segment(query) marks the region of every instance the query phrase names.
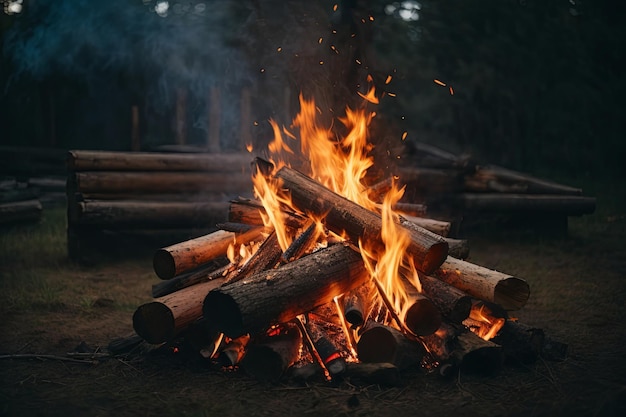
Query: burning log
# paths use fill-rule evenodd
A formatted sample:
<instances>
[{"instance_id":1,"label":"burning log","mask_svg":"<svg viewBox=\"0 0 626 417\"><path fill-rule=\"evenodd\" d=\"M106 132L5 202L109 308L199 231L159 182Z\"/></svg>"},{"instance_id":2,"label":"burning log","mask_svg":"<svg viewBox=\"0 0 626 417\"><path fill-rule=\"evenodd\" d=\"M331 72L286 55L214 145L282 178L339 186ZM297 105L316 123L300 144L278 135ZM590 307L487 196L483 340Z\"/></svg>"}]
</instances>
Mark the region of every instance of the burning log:
<instances>
[{"instance_id":1,"label":"burning log","mask_svg":"<svg viewBox=\"0 0 626 417\"><path fill-rule=\"evenodd\" d=\"M260 201L240 197L240 198L231 201L229 206L228 215L229 221L252 225L265 225L261 213L265 213L265 209ZM305 221L305 219L295 213L283 211L286 226L295 229L300 228Z\"/></svg>"},{"instance_id":2,"label":"burning log","mask_svg":"<svg viewBox=\"0 0 626 417\"><path fill-rule=\"evenodd\" d=\"M454 323L460 323L468 317L469 317L472 306L472 299L468 294L440 280L426 275L419 276L423 291L429 298L441 313L444 316Z\"/></svg>"},{"instance_id":3,"label":"burning log","mask_svg":"<svg viewBox=\"0 0 626 417\"><path fill-rule=\"evenodd\" d=\"M433 275L437 278L465 292L473 297L500 305L504 310L516 310L522 308L529 298L530 290L527 282L522 279L451 257L449 256L439 269Z\"/></svg>"},{"instance_id":4,"label":"burning log","mask_svg":"<svg viewBox=\"0 0 626 417\"><path fill-rule=\"evenodd\" d=\"M457 369L475 373L494 374L502 367L504 356L501 346L481 338L463 326L443 323L438 331L421 339L429 351L440 363L440 374L445 375L450 375Z\"/></svg>"},{"instance_id":5,"label":"burning log","mask_svg":"<svg viewBox=\"0 0 626 417\"><path fill-rule=\"evenodd\" d=\"M328 335L326 335L322 328L309 319L303 326L305 336L309 341L308 346L311 351L311 355L316 357L323 368L327 370L331 377L334 378L344 373L346 369L346 362L339 349Z\"/></svg>"},{"instance_id":6,"label":"burning log","mask_svg":"<svg viewBox=\"0 0 626 417\"><path fill-rule=\"evenodd\" d=\"M324 222L329 229L340 235L344 233L355 243L360 240L382 246L381 236L382 220L379 214L372 212L349 200L337 194L303 174L288 167L283 167L275 173L275 177L281 180L284 188L290 193L294 206L303 212L307 212L317 217L324 217ZM422 228L406 230L411 240L406 252L414 259L416 267L422 272L430 273L437 269L445 259L448 253L448 244L443 238Z\"/></svg>"},{"instance_id":7,"label":"burning log","mask_svg":"<svg viewBox=\"0 0 626 417\"><path fill-rule=\"evenodd\" d=\"M308 249L314 244L319 236L317 232L317 224L313 222L301 233L283 253L280 258L282 264L289 262L298 258L305 254Z\"/></svg>"},{"instance_id":8,"label":"burning log","mask_svg":"<svg viewBox=\"0 0 626 417\"><path fill-rule=\"evenodd\" d=\"M189 240L157 250L154 255L153 260L153 268L160 279L170 279L177 275L184 273L221 256L225 256L230 245L239 245L247 243L258 238L263 230L261 227L253 227L246 232L238 234L221 230L193 239Z\"/></svg>"},{"instance_id":9,"label":"burning log","mask_svg":"<svg viewBox=\"0 0 626 417\"><path fill-rule=\"evenodd\" d=\"M202 317L203 301L209 291L219 287L225 282L225 278L218 278L213 280L188 287L140 306L136 310L133 316L133 326L136 333L149 343L156 344L173 340L176 336L186 329L194 322Z\"/></svg>"},{"instance_id":10,"label":"burning log","mask_svg":"<svg viewBox=\"0 0 626 417\"><path fill-rule=\"evenodd\" d=\"M337 296L361 285L369 278L359 253L348 245L338 244L303 257L273 270L265 271L251 276L246 279L231 283L209 292L204 301L204 317L220 331L229 337L237 337L246 333L254 334L273 324L289 321L298 315L309 311L316 307L327 303Z\"/></svg>"},{"instance_id":11,"label":"burning log","mask_svg":"<svg viewBox=\"0 0 626 417\"><path fill-rule=\"evenodd\" d=\"M361 335L357 344L357 352L359 360L366 363L388 363L392 364L401 370L420 364L426 355L424 348L419 342L410 339L396 329L370 320L366 325Z\"/></svg>"},{"instance_id":12,"label":"burning log","mask_svg":"<svg viewBox=\"0 0 626 417\"><path fill-rule=\"evenodd\" d=\"M345 320L353 326L356 327L361 327L365 322L374 297L374 288L368 283L367 283L347 293L344 297L343 301L344 303L343 308Z\"/></svg>"},{"instance_id":13,"label":"burning log","mask_svg":"<svg viewBox=\"0 0 626 417\"><path fill-rule=\"evenodd\" d=\"M244 335L238 338L233 339L228 342L220 349L217 360L220 365L228 367L236 365L240 363L245 354L247 344L250 340L250 335Z\"/></svg>"},{"instance_id":14,"label":"burning log","mask_svg":"<svg viewBox=\"0 0 626 417\"><path fill-rule=\"evenodd\" d=\"M277 382L288 368L298 359L302 342L302 336L297 326L292 323L285 323L271 329L264 335L250 343L240 365L244 371L260 380L266 381Z\"/></svg>"},{"instance_id":15,"label":"burning log","mask_svg":"<svg viewBox=\"0 0 626 417\"><path fill-rule=\"evenodd\" d=\"M407 296L407 300L399 315L403 325L414 335L421 336L430 334L437 330L441 324L442 320L441 312L437 308L431 299L423 293L419 293L416 288L405 279L401 279L400 281L404 288L404 292Z\"/></svg>"},{"instance_id":16,"label":"burning log","mask_svg":"<svg viewBox=\"0 0 626 417\"><path fill-rule=\"evenodd\" d=\"M235 275L229 278L228 282L234 282L258 273L260 273L275 266L279 261L282 254L282 251L279 245L278 239L275 231L273 231L263 242L259 248L243 266L239 269Z\"/></svg>"},{"instance_id":17,"label":"burning log","mask_svg":"<svg viewBox=\"0 0 626 417\"><path fill-rule=\"evenodd\" d=\"M222 173L229 172L249 172L250 156L246 153L212 153L190 154L155 152L123 152L80 150L72 150L68 152L66 164L69 170L75 171L189 171L218 172Z\"/></svg>"}]
</instances>

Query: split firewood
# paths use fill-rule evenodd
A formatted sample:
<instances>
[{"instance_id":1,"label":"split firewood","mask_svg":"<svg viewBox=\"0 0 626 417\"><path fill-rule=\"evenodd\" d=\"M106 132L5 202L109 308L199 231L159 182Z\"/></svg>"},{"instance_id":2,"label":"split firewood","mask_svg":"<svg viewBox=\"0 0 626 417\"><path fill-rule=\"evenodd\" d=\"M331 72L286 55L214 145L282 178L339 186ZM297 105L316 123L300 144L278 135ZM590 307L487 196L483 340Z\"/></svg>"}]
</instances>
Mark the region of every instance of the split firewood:
<instances>
[{"instance_id":1,"label":"split firewood","mask_svg":"<svg viewBox=\"0 0 626 417\"><path fill-rule=\"evenodd\" d=\"M409 339L402 333L395 328L371 321L369 321L365 326L360 336L357 346L357 352L359 360L366 363L390 363L402 370L414 366L418 366L426 355L424 348L419 342Z\"/></svg>"},{"instance_id":2,"label":"split firewood","mask_svg":"<svg viewBox=\"0 0 626 417\"><path fill-rule=\"evenodd\" d=\"M348 244L338 244L318 251L272 270L264 271L239 281L231 283L209 292L205 299L203 309L205 318L220 331L229 337L237 337L246 333L255 334L273 324L286 322L321 305L331 302L333 298L361 285L369 278L360 253Z\"/></svg>"},{"instance_id":3,"label":"split firewood","mask_svg":"<svg viewBox=\"0 0 626 417\"><path fill-rule=\"evenodd\" d=\"M516 310L522 308L528 300L530 293L529 285L522 279L477 265L469 262L460 260L449 256L433 276L465 292L475 298L491 302L499 305L506 310Z\"/></svg>"},{"instance_id":4,"label":"split firewood","mask_svg":"<svg viewBox=\"0 0 626 417\"><path fill-rule=\"evenodd\" d=\"M302 337L299 328L292 323L283 323L271 329L264 335L255 339L248 346L245 355L241 361L240 366L247 373L262 381L277 382L291 365L299 358L302 341Z\"/></svg>"},{"instance_id":5,"label":"split firewood","mask_svg":"<svg viewBox=\"0 0 626 417\"><path fill-rule=\"evenodd\" d=\"M264 229L261 227L255 227L246 232L240 234L219 230L210 234L186 241L157 250L154 255L153 260L153 268L159 278L164 279L170 279L185 272L193 269L216 258L226 255L229 246L245 244L260 237Z\"/></svg>"},{"instance_id":6,"label":"split firewood","mask_svg":"<svg viewBox=\"0 0 626 417\"><path fill-rule=\"evenodd\" d=\"M248 277L274 267L279 261L282 254L281 248L279 244L276 232L272 231L269 235L263 242L254 254L248 260L236 273L229 277L228 282L234 282Z\"/></svg>"},{"instance_id":7,"label":"split firewood","mask_svg":"<svg viewBox=\"0 0 626 417\"><path fill-rule=\"evenodd\" d=\"M194 322L202 317L203 300L210 291L219 287L225 282L225 277L209 281L185 288L138 307L133 315L133 327L136 333L149 343L157 344L172 340Z\"/></svg>"},{"instance_id":8,"label":"split firewood","mask_svg":"<svg viewBox=\"0 0 626 417\"><path fill-rule=\"evenodd\" d=\"M327 227L338 235L346 235L355 243L360 241L377 246L383 245L381 238L382 222L381 216L337 194L303 174L288 167L283 167L273 175L282 182L282 186L290 195L294 206L300 211L310 213L317 217L323 217ZM422 228L409 230L405 228L410 238L410 243L406 251L413 259L417 268L422 272L429 273L438 268L445 259L448 253L448 244L443 238Z\"/></svg>"}]
</instances>

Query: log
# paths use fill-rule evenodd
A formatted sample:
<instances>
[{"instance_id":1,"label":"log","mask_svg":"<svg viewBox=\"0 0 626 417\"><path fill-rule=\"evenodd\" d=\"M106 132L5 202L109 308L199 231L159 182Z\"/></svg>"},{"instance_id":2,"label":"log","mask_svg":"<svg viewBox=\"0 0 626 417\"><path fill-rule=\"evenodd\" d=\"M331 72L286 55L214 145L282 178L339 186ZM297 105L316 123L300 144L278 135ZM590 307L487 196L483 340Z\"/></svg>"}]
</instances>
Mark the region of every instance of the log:
<instances>
[{"instance_id":1,"label":"log","mask_svg":"<svg viewBox=\"0 0 626 417\"><path fill-rule=\"evenodd\" d=\"M475 164L471 155L464 154L460 155L456 155L440 148L424 143L418 142L414 142L410 145L414 148L411 150L412 154L411 159L417 166L421 167L438 168L455 169L467 172L473 172L475 169Z\"/></svg>"},{"instance_id":2,"label":"log","mask_svg":"<svg viewBox=\"0 0 626 417\"><path fill-rule=\"evenodd\" d=\"M546 339L545 335L542 329L537 328L513 321L507 320L497 336L493 338L493 342L502 346L506 360L515 364L530 364L537 360L541 353Z\"/></svg>"},{"instance_id":3,"label":"log","mask_svg":"<svg viewBox=\"0 0 626 417\"><path fill-rule=\"evenodd\" d=\"M444 237L447 237L450 231L451 223L446 221L441 221L433 219L406 215L402 215L402 220L401 218L400 223L406 226L405 221L407 221L425 229Z\"/></svg>"},{"instance_id":4,"label":"log","mask_svg":"<svg viewBox=\"0 0 626 417\"><path fill-rule=\"evenodd\" d=\"M371 284L372 283L367 283L347 293L344 297L343 301L344 303L343 308L345 320L353 326L358 327L362 326L365 322L372 303L374 299L375 290Z\"/></svg>"},{"instance_id":5,"label":"log","mask_svg":"<svg viewBox=\"0 0 626 417\"><path fill-rule=\"evenodd\" d=\"M133 327L136 333L149 343L156 344L171 341L193 323L202 317L203 302L207 294L212 290L217 288L225 282L224 277L188 287L138 307L133 315Z\"/></svg>"},{"instance_id":6,"label":"log","mask_svg":"<svg viewBox=\"0 0 626 417\"><path fill-rule=\"evenodd\" d=\"M319 237L318 228L317 224L313 222L301 233L281 255L280 258L281 264L284 264L299 258L304 255L317 240Z\"/></svg>"},{"instance_id":7,"label":"log","mask_svg":"<svg viewBox=\"0 0 626 417\"><path fill-rule=\"evenodd\" d=\"M170 279L175 276L191 270L201 265L219 257L226 255L229 246L233 245L238 246L254 240L260 237L263 230L263 227L257 227L244 233L238 234L221 230L216 231L207 235L196 238L163 248L157 250L153 257L153 268L158 277L162 279Z\"/></svg>"},{"instance_id":8,"label":"log","mask_svg":"<svg viewBox=\"0 0 626 417\"><path fill-rule=\"evenodd\" d=\"M302 344L302 337L299 329L292 323L285 323L272 330L273 335L270 336L266 335L257 339L250 343L240 365L243 370L247 373L262 381L278 382L290 365L295 363L300 354L300 348Z\"/></svg>"},{"instance_id":9,"label":"log","mask_svg":"<svg viewBox=\"0 0 626 417\"><path fill-rule=\"evenodd\" d=\"M243 172L194 172L160 171L127 172L123 171L85 171L72 174L68 177L68 190L74 190L78 192L90 193L174 193L209 192L214 193L235 194L243 192L251 192L253 188L250 174Z\"/></svg>"},{"instance_id":10,"label":"log","mask_svg":"<svg viewBox=\"0 0 626 417\"><path fill-rule=\"evenodd\" d=\"M427 206L423 204L407 203L396 203L392 208L401 214L401 215L405 215L419 217L425 217L427 214Z\"/></svg>"},{"instance_id":11,"label":"log","mask_svg":"<svg viewBox=\"0 0 626 417\"><path fill-rule=\"evenodd\" d=\"M441 313L431 299L423 293L419 293L414 286L408 283L408 281L403 278L398 282L404 286L404 290L407 296L407 300L398 313L399 317L403 324L411 333L417 336L422 336L430 334L438 329L442 321Z\"/></svg>"},{"instance_id":12,"label":"log","mask_svg":"<svg viewBox=\"0 0 626 417\"><path fill-rule=\"evenodd\" d=\"M230 201L228 216L229 221L252 225L264 225L264 222L261 213L265 213L265 209L260 201L241 197ZM290 211L283 211L282 213L286 226L293 229L299 229L306 221L306 219L300 215Z\"/></svg>"},{"instance_id":13,"label":"log","mask_svg":"<svg viewBox=\"0 0 626 417\"><path fill-rule=\"evenodd\" d=\"M491 302L499 305L506 310L516 310L522 308L526 303L530 294L530 289L528 283L522 279L477 265L469 262L460 260L449 256L433 276L465 292L475 298Z\"/></svg>"},{"instance_id":14,"label":"log","mask_svg":"<svg viewBox=\"0 0 626 417\"><path fill-rule=\"evenodd\" d=\"M421 283L423 292L428 296L439 312L449 320L454 323L460 323L468 317L469 317L472 306L472 300L469 295L454 287L442 281L427 275L420 275L419 279Z\"/></svg>"},{"instance_id":15,"label":"log","mask_svg":"<svg viewBox=\"0 0 626 417\"><path fill-rule=\"evenodd\" d=\"M489 341L484 340L462 326L443 322L441 328L431 335L423 337L422 340L429 351L440 363L439 372L445 376L452 375L457 370L473 373L488 374L494 374L501 369L504 359L504 355L501 346Z\"/></svg>"},{"instance_id":16,"label":"log","mask_svg":"<svg viewBox=\"0 0 626 417\"><path fill-rule=\"evenodd\" d=\"M7 224L17 222L26 222L37 221L41 218L42 210L42 206L39 200L35 199L27 200L14 202L0 203L0 224Z\"/></svg>"},{"instance_id":17,"label":"log","mask_svg":"<svg viewBox=\"0 0 626 417\"><path fill-rule=\"evenodd\" d=\"M422 345L416 341L408 339L404 334L394 328L378 323L370 321L367 324L361 335L357 344L357 350L358 358L361 362L370 363L390 363L402 370L419 365L426 354Z\"/></svg>"},{"instance_id":18,"label":"log","mask_svg":"<svg viewBox=\"0 0 626 417\"><path fill-rule=\"evenodd\" d=\"M445 239L448 243L449 247L449 256L459 259L463 260L469 257L470 250L468 241L464 239L455 239L446 237Z\"/></svg>"},{"instance_id":19,"label":"log","mask_svg":"<svg viewBox=\"0 0 626 417\"><path fill-rule=\"evenodd\" d=\"M290 194L295 207L303 212L308 212L317 217L325 216L324 222L328 228L339 235L345 234L355 243L360 241L377 246L382 247L383 243L381 238L382 224L381 216L335 193L312 179L297 171L287 167L282 167L274 176L282 181L282 185ZM448 244L443 238L433 233L421 228L410 230L405 228L410 238L410 243L405 252L412 257L418 270L425 273L430 273L437 269L446 258L448 251Z\"/></svg>"},{"instance_id":20,"label":"log","mask_svg":"<svg viewBox=\"0 0 626 417\"><path fill-rule=\"evenodd\" d=\"M286 322L318 306L328 303L335 297L361 285L369 278L361 257L358 251L346 244L339 244L319 251L272 270L262 272L246 279L231 283L208 293L204 302L204 316L214 326L228 337L237 337L246 333L255 334L275 323Z\"/></svg>"},{"instance_id":21,"label":"log","mask_svg":"<svg viewBox=\"0 0 626 417\"><path fill-rule=\"evenodd\" d=\"M497 166L491 165L489 166L479 166L473 174L465 176L464 181L466 191L510 193L549 194L578 196L582 196L582 190L580 189L537 178L529 175Z\"/></svg>"},{"instance_id":22,"label":"log","mask_svg":"<svg viewBox=\"0 0 626 417\"><path fill-rule=\"evenodd\" d=\"M282 251L279 245L277 234L273 230L268 237L263 242L257 250L237 272L229 278L228 282L235 282L274 267L279 261L282 254Z\"/></svg>"},{"instance_id":23,"label":"log","mask_svg":"<svg viewBox=\"0 0 626 417\"><path fill-rule=\"evenodd\" d=\"M445 197L445 201L459 208L469 211L492 212L510 212L515 213L526 212L551 214L556 213L565 214L571 216L579 216L594 213L596 205L596 199L592 197L588 197L573 195L555 195L496 193L489 193L485 194L475 193L460 193Z\"/></svg>"},{"instance_id":24,"label":"log","mask_svg":"<svg viewBox=\"0 0 626 417\"><path fill-rule=\"evenodd\" d=\"M85 201L72 204L68 202L68 220L70 224L95 225L105 228L139 228L158 227L158 229L184 227L209 227L226 220L228 208L227 202L206 203L164 202L125 200L127 201Z\"/></svg>"},{"instance_id":25,"label":"log","mask_svg":"<svg viewBox=\"0 0 626 417\"><path fill-rule=\"evenodd\" d=\"M329 373L332 379L344 373L346 369L346 362L339 349L328 335L323 330L323 329L314 322L310 320L303 325L310 340L312 345L320 360L322 365ZM312 352L310 353L313 355L316 353Z\"/></svg>"},{"instance_id":26,"label":"log","mask_svg":"<svg viewBox=\"0 0 626 417\"><path fill-rule=\"evenodd\" d=\"M79 150L69 150L67 157L67 168L72 171L166 171L170 172L193 171L224 173L244 173L251 177L250 165L251 158L249 153L185 153L187 154L160 152L123 152Z\"/></svg>"},{"instance_id":27,"label":"log","mask_svg":"<svg viewBox=\"0 0 626 417\"><path fill-rule=\"evenodd\" d=\"M157 298L167 295L187 287L211 280L221 277L225 277L232 267L232 266L226 257L220 257L209 262L194 270L174 277L170 279L160 281L152 286L152 297Z\"/></svg>"}]
</instances>

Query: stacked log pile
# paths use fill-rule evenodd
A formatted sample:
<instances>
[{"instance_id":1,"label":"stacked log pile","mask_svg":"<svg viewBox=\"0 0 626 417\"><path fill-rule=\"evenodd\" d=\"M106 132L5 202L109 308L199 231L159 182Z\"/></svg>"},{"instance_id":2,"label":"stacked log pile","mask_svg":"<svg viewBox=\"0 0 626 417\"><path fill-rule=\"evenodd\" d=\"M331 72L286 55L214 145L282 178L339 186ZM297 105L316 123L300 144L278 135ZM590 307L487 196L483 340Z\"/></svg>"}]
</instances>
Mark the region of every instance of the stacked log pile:
<instances>
[{"instance_id":1,"label":"stacked log pile","mask_svg":"<svg viewBox=\"0 0 626 417\"><path fill-rule=\"evenodd\" d=\"M172 242L204 234L213 229L216 223L225 220L229 199L239 195L247 195L253 192L249 167L250 155L237 153L227 154L178 154L154 152L117 152L73 150L67 154L67 186L68 252L71 259L80 260L103 235L144 236L155 242Z\"/></svg>"},{"instance_id":2,"label":"stacked log pile","mask_svg":"<svg viewBox=\"0 0 626 417\"><path fill-rule=\"evenodd\" d=\"M15 223L32 222L37 222L41 218L42 210L42 205L39 199L40 193L37 188L29 187L28 183L18 181L14 178L10 178L0 179L0 225L7 225Z\"/></svg>"},{"instance_id":3,"label":"stacked log pile","mask_svg":"<svg viewBox=\"0 0 626 417\"><path fill-rule=\"evenodd\" d=\"M255 201L240 199L230 203L228 222L218 225L219 230L204 236L159 249L154 255L154 271L164 281L153 286L154 301L139 306L132 317L135 332L148 343L170 345L186 340L207 360L219 367L236 367L261 380L277 381L286 376L304 380L317 373L330 380L346 378L377 383L397 384L400 370L417 367L426 371L436 370L445 375L460 369L496 372L507 358L530 362L545 353L547 344L544 332L509 320L508 312L522 308L529 298L530 290L525 280L450 256L450 243L443 237L400 218L398 225L410 237L406 252L419 272L421 292L404 281L409 297L401 312L390 302L388 293L366 267L358 242L367 242L374 247L383 247L381 215L340 196L304 174L287 167L267 175L281 180L281 187L290 194L295 213L283 207L287 227L295 239L284 252L278 244L275 231L260 224L253 212ZM236 260L239 246L250 249L251 256L243 264ZM322 219L321 229L314 219Z\"/></svg>"},{"instance_id":4,"label":"stacked log pile","mask_svg":"<svg viewBox=\"0 0 626 417\"><path fill-rule=\"evenodd\" d=\"M455 231L463 222L468 223L481 217L492 220L495 216L521 218L532 217L533 221L566 231L568 217L590 214L594 212L596 204L595 198L583 195L583 190L497 166L479 164L466 154L458 156L427 144L416 144L413 155L405 159L410 161L410 165L405 164L400 166L397 173L400 179L407 187L406 200L415 203L421 203L428 207L430 215L455 222Z\"/></svg>"}]
</instances>

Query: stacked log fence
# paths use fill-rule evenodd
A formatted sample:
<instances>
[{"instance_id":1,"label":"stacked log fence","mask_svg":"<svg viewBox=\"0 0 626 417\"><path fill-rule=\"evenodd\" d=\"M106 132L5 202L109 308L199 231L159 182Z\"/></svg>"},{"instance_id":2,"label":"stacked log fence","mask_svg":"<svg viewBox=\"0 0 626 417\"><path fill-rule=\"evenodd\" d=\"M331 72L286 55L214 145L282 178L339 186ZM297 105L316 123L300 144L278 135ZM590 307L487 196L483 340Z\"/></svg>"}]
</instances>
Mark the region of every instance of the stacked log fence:
<instances>
[{"instance_id":1,"label":"stacked log fence","mask_svg":"<svg viewBox=\"0 0 626 417\"><path fill-rule=\"evenodd\" d=\"M249 195L252 191L249 154L235 153L207 153L123 152L72 150L67 155L67 212L68 254L72 260L80 260L93 249L100 246L105 236L126 239L131 236L159 246L188 239L205 234L215 229L216 224L225 220L228 212L229 200L240 195Z\"/></svg>"}]
</instances>

